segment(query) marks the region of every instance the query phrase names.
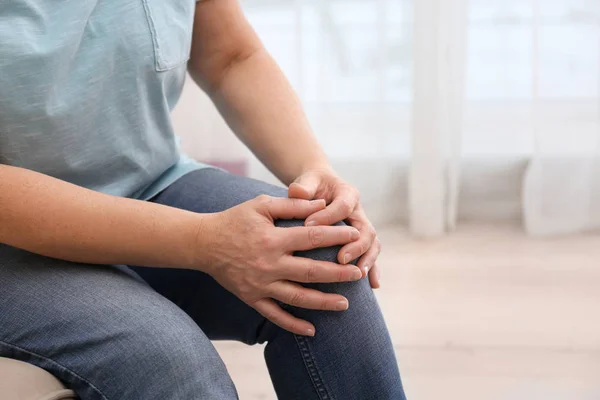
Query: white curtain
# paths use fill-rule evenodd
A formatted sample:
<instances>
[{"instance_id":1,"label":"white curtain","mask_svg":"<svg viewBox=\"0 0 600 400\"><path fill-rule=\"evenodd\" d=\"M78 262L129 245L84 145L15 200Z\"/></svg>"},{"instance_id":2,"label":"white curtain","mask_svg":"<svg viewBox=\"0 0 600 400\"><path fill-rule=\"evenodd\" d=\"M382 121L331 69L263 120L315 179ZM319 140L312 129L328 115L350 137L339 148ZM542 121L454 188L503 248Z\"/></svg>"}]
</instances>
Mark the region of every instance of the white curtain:
<instances>
[{"instance_id":1,"label":"white curtain","mask_svg":"<svg viewBox=\"0 0 600 400\"><path fill-rule=\"evenodd\" d=\"M544 236L592 231L600 228L600 83L598 78L600 70L600 2L564 0L498 1L422 0L415 3L415 76L412 168L410 185L411 227L415 234L429 236L441 234L452 229L458 216L486 219L497 216L510 217L510 191L516 181L521 182L520 218L529 234ZM472 191L499 195L496 200L481 198L482 205L474 206ZM462 171L462 183L458 178L459 165ZM519 166L525 166L516 175L515 168ZM461 72L467 73L464 81ZM468 48L465 58L464 45Z\"/></svg>"},{"instance_id":2,"label":"white curtain","mask_svg":"<svg viewBox=\"0 0 600 400\"><path fill-rule=\"evenodd\" d=\"M600 228L600 52L600 1L566 1L549 8L540 0L533 0L533 24L532 32L534 77L532 84L532 122L535 150L524 181L524 207L525 226L530 233L537 235L558 235L596 230ZM562 72L564 76L553 77Z\"/></svg>"},{"instance_id":3,"label":"white curtain","mask_svg":"<svg viewBox=\"0 0 600 400\"><path fill-rule=\"evenodd\" d=\"M379 225L407 222L415 236L443 235L466 221L486 222L509 221L521 223L528 233L541 236L600 230L600 0L241 0L249 19L302 98L315 131L338 171L360 188L368 214ZM245 166L244 172L258 178L276 181L236 140L204 96L190 84L173 116L186 151L205 161Z\"/></svg>"},{"instance_id":4,"label":"white curtain","mask_svg":"<svg viewBox=\"0 0 600 400\"><path fill-rule=\"evenodd\" d=\"M463 124L466 20L467 12L466 0L419 0L414 3L414 23L413 52L414 62L412 144L409 185L410 226L413 233L420 236L435 236L455 227L457 220L461 143Z\"/></svg>"}]
</instances>

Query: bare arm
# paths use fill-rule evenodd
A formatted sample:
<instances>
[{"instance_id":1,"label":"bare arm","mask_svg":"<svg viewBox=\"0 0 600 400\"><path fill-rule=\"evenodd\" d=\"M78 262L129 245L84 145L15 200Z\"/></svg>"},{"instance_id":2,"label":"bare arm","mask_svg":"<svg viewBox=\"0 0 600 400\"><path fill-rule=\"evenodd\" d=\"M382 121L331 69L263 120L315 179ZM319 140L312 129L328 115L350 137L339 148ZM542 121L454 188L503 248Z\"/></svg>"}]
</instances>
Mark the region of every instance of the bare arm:
<instances>
[{"instance_id":1,"label":"bare arm","mask_svg":"<svg viewBox=\"0 0 600 400\"><path fill-rule=\"evenodd\" d=\"M19 168L0 165L0 242L46 256L72 261L99 264L121 264L191 268L195 253L192 248L197 232L202 225L203 215L151 203L111 196L85 189L42 174Z\"/></svg>"},{"instance_id":2,"label":"bare arm","mask_svg":"<svg viewBox=\"0 0 600 400\"><path fill-rule=\"evenodd\" d=\"M195 81L209 94L236 134L273 173L287 185L308 169L322 168L329 169L329 162L313 134L298 98L291 86L275 62L266 50L244 16L237 0L205 0L198 3L196 9L193 42L189 70Z\"/></svg>"},{"instance_id":3,"label":"bare arm","mask_svg":"<svg viewBox=\"0 0 600 400\"><path fill-rule=\"evenodd\" d=\"M306 225L328 225L345 220L360 231L360 239L343 247L338 254L338 261L343 264L360 257L358 265L370 279L372 287L379 288L380 274L376 263L381 247L375 232L360 203L358 190L335 173L312 132L299 100L290 85L245 18L237 0L202 0L196 7L194 31L189 71L196 82L209 94L236 134L279 179L289 186L288 196L292 198L309 199L324 199L328 203L327 208L307 217Z\"/></svg>"},{"instance_id":4,"label":"bare arm","mask_svg":"<svg viewBox=\"0 0 600 400\"><path fill-rule=\"evenodd\" d=\"M72 261L99 264L120 264L197 269L209 273L221 284L276 324L297 334L314 335L315 329L310 323L294 317L280 308L273 299L303 307L340 311L340 304L347 308L347 301L343 296L323 293L292 285L288 280L311 282L331 282L357 280L362 274L354 267L342 267L323 261L308 261L290 255L297 250L347 243L357 239L358 231L348 227L325 227L312 234L308 228L276 228L272 220L279 218L303 218L325 207L324 201L310 202L260 197L220 213L210 214L198 214L147 202L115 197L88 190L42 174L23 169L0 165L0 242L46 256ZM323 238L317 246L311 238L316 235Z\"/></svg>"}]
</instances>

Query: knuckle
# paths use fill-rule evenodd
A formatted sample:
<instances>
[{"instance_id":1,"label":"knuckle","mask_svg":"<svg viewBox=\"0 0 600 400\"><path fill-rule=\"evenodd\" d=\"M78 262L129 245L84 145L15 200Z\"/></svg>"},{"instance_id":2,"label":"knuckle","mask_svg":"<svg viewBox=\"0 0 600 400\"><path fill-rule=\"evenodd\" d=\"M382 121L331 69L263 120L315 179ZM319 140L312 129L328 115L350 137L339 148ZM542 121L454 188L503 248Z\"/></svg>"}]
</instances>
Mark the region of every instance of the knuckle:
<instances>
[{"instance_id":1,"label":"knuckle","mask_svg":"<svg viewBox=\"0 0 600 400\"><path fill-rule=\"evenodd\" d=\"M256 201L259 202L257 203L263 206L267 206L272 202L273 198L271 196L264 194L262 194L256 197Z\"/></svg>"},{"instance_id":2,"label":"knuckle","mask_svg":"<svg viewBox=\"0 0 600 400\"><path fill-rule=\"evenodd\" d=\"M317 247L318 246L322 244L325 238L325 235L323 227L311 227L308 231L310 245Z\"/></svg>"},{"instance_id":3,"label":"knuckle","mask_svg":"<svg viewBox=\"0 0 600 400\"><path fill-rule=\"evenodd\" d=\"M347 230L346 234L348 242L352 242L353 240L354 231L356 231L356 229L355 228L351 228ZM359 234L360 236L360 231Z\"/></svg>"},{"instance_id":4,"label":"knuckle","mask_svg":"<svg viewBox=\"0 0 600 400\"><path fill-rule=\"evenodd\" d=\"M259 241L260 241L261 247L268 249L273 249L277 248L279 244L278 239L277 237L271 234L265 233L264 234L260 236Z\"/></svg>"},{"instance_id":5,"label":"knuckle","mask_svg":"<svg viewBox=\"0 0 600 400\"><path fill-rule=\"evenodd\" d=\"M344 269L340 269L337 273L337 278L336 278L338 282L344 282L348 280L346 275L348 274Z\"/></svg>"},{"instance_id":6,"label":"knuckle","mask_svg":"<svg viewBox=\"0 0 600 400\"><path fill-rule=\"evenodd\" d=\"M264 272L266 272L270 270L270 264L266 259L262 258L261 258L256 261L256 267L259 271Z\"/></svg>"},{"instance_id":7,"label":"knuckle","mask_svg":"<svg viewBox=\"0 0 600 400\"><path fill-rule=\"evenodd\" d=\"M306 274L306 282L310 283L313 282L317 282L318 280L318 269L317 265L313 264L312 264L308 266Z\"/></svg>"},{"instance_id":8,"label":"knuckle","mask_svg":"<svg viewBox=\"0 0 600 400\"><path fill-rule=\"evenodd\" d=\"M268 311L263 314L263 315L267 320L271 321L276 324L278 323L278 319L277 314L273 311Z\"/></svg>"},{"instance_id":9,"label":"knuckle","mask_svg":"<svg viewBox=\"0 0 600 400\"><path fill-rule=\"evenodd\" d=\"M238 290L239 294L242 299L249 299L251 298L253 293L253 289L251 285L247 284L246 284L238 286Z\"/></svg>"},{"instance_id":10,"label":"knuckle","mask_svg":"<svg viewBox=\"0 0 600 400\"><path fill-rule=\"evenodd\" d=\"M293 293L292 293L290 297L290 301L289 303L290 305L298 307L304 304L305 299L305 295L301 292L297 291Z\"/></svg>"},{"instance_id":11,"label":"knuckle","mask_svg":"<svg viewBox=\"0 0 600 400\"><path fill-rule=\"evenodd\" d=\"M345 198L341 200L341 208L344 213L348 215L351 214L354 208L353 206L353 202L352 202L348 199Z\"/></svg>"},{"instance_id":12,"label":"knuckle","mask_svg":"<svg viewBox=\"0 0 600 400\"><path fill-rule=\"evenodd\" d=\"M377 258L377 254L376 252L374 253L366 254L365 257L367 263L372 266L375 262Z\"/></svg>"},{"instance_id":13,"label":"knuckle","mask_svg":"<svg viewBox=\"0 0 600 400\"><path fill-rule=\"evenodd\" d=\"M369 244L365 241L363 240L358 243L359 251L360 254L363 254L367 252L369 248Z\"/></svg>"},{"instance_id":14,"label":"knuckle","mask_svg":"<svg viewBox=\"0 0 600 400\"><path fill-rule=\"evenodd\" d=\"M369 235L373 238L376 238L377 232L376 234L376 230L371 224L368 229L368 231Z\"/></svg>"}]
</instances>

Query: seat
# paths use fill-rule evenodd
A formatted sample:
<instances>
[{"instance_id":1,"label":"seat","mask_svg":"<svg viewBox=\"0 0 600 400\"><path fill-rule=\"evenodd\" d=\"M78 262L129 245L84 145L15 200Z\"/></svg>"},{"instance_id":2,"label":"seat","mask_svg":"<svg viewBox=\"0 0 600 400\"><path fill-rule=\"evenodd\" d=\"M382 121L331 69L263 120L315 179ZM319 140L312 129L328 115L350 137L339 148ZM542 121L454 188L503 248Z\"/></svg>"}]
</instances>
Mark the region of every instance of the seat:
<instances>
[{"instance_id":1,"label":"seat","mask_svg":"<svg viewBox=\"0 0 600 400\"><path fill-rule=\"evenodd\" d=\"M59 380L46 371L42 369L27 363L11 359L0 357L0 399L5 400L75 400L77 397L74 392L65 388Z\"/></svg>"}]
</instances>

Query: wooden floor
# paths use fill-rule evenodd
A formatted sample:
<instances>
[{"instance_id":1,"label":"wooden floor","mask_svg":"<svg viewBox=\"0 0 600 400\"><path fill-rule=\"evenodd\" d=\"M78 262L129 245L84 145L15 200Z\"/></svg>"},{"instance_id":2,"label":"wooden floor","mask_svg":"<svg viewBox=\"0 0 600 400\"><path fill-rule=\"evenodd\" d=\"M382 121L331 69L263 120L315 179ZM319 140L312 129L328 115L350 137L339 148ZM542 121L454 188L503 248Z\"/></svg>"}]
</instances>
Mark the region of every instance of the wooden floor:
<instances>
[{"instance_id":1,"label":"wooden floor","mask_svg":"<svg viewBox=\"0 0 600 400\"><path fill-rule=\"evenodd\" d=\"M530 239L513 227L486 228L469 226L444 239L421 241L410 239L398 229L379 232L385 248L380 260L383 269L383 286L378 296L389 326L397 353L408 400L600 400L600 236L545 240ZM216 344L237 386L242 400L275 399L263 360L261 347L247 347L234 343L223 342Z\"/></svg>"}]
</instances>

